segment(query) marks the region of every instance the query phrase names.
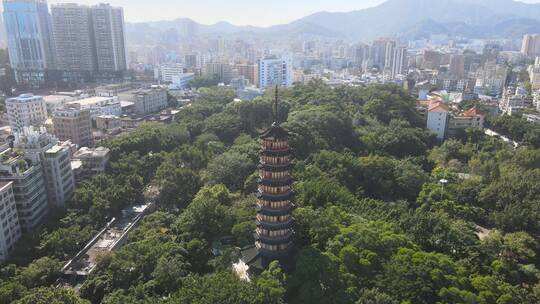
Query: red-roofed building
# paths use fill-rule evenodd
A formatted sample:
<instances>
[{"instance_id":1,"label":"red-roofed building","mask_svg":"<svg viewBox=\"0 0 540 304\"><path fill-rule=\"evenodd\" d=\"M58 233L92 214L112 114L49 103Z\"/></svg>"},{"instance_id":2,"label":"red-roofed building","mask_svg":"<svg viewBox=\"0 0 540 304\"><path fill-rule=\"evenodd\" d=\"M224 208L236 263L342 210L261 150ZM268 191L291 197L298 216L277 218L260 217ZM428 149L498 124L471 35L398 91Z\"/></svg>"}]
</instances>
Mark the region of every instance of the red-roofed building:
<instances>
[{"instance_id":1,"label":"red-roofed building","mask_svg":"<svg viewBox=\"0 0 540 304\"><path fill-rule=\"evenodd\" d=\"M448 134L451 136L455 136L461 130L470 128L481 129L484 127L485 115L480 112L475 106L459 115L451 117L448 130Z\"/></svg>"},{"instance_id":2,"label":"red-roofed building","mask_svg":"<svg viewBox=\"0 0 540 304\"><path fill-rule=\"evenodd\" d=\"M448 126L449 118L449 109L447 105L439 99L430 100L427 111L427 128L436 133L437 139L440 141L444 140Z\"/></svg>"}]
</instances>

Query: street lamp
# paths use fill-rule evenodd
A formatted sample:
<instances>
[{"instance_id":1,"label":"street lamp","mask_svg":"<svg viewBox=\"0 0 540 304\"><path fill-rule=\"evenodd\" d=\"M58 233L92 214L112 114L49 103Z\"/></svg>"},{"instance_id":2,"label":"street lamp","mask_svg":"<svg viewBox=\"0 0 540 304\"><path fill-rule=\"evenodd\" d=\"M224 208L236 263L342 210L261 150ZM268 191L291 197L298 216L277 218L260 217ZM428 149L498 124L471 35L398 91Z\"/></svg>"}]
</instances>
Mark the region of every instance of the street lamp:
<instances>
[{"instance_id":1,"label":"street lamp","mask_svg":"<svg viewBox=\"0 0 540 304\"><path fill-rule=\"evenodd\" d=\"M444 199L443 198L444 190L444 185L448 183L449 182L448 180L443 178L444 179L440 179L439 183L441 184L441 193L440 200Z\"/></svg>"}]
</instances>

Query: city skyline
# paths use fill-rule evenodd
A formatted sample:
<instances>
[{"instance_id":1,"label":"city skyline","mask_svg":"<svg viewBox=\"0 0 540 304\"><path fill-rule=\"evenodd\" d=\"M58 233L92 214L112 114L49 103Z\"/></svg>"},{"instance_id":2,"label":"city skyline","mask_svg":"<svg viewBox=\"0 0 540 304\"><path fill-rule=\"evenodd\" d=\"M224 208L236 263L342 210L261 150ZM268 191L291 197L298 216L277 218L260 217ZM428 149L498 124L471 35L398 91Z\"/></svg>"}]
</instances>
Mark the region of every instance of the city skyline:
<instances>
[{"instance_id":1,"label":"city skyline","mask_svg":"<svg viewBox=\"0 0 540 304\"><path fill-rule=\"evenodd\" d=\"M226 2L215 0L205 0L201 1L185 0L181 3L173 0L159 0L151 2L140 0L112 0L100 2L109 3L114 6L122 6L125 11L126 22L146 22L177 19L178 18L189 18L204 24L212 24L223 21L238 25L260 26L264 27L288 23L317 12L325 11L334 12L345 12L364 9L381 4L388 0L336 0L332 1L326 0L302 0L292 1L278 0L264 3L265 9L261 10L259 4L246 0L234 0ZM64 0L48 0L49 4L67 3L68 2L89 5L97 4L101 1L91 0L68 1ZM540 0L519 0L519 2L530 3L539 3Z\"/></svg>"}]
</instances>

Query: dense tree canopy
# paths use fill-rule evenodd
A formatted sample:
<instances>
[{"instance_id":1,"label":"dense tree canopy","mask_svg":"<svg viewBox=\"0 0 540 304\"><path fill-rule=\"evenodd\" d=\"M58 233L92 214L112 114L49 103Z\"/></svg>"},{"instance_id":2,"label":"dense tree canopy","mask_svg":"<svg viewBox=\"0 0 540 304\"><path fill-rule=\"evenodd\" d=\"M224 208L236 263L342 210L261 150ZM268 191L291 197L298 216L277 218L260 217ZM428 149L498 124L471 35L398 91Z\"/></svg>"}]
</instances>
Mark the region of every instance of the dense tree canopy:
<instances>
[{"instance_id":1,"label":"dense tree canopy","mask_svg":"<svg viewBox=\"0 0 540 304\"><path fill-rule=\"evenodd\" d=\"M238 261L241 248L253 243L258 150L257 136L273 122L271 94L249 101L234 101L234 92L224 87L201 88L192 104L182 108L177 121L168 125L157 123L144 124L134 132L108 141L113 155L107 173L87 180L79 185L66 210L56 211L42 230L24 237L19 243L11 259L0 268L0 303L135 303L139 304L212 303L350 303L365 304L480 303L491 304L540 303L540 267L538 233L540 218L540 167L539 132L519 118L490 118L490 127L521 143L517 148L476 130L466 130L458 137L437 145L415 108L414 100L397 86L329 87L318 81L282 90L278 119L291 135L290 141L294 154L295 252L291 257L294 267L289 269L273 262L263 274L244 281L232 271L232 264ZM146 200L155 201L157 210L147 215L138 228L132 231L123 247L99 258L97 268L82 285L78 295L67 289L54 288L61 266L85 245L121 208ZM159 191L153 196L146 191L148 184Z\"/></svg>"}]
</instances>

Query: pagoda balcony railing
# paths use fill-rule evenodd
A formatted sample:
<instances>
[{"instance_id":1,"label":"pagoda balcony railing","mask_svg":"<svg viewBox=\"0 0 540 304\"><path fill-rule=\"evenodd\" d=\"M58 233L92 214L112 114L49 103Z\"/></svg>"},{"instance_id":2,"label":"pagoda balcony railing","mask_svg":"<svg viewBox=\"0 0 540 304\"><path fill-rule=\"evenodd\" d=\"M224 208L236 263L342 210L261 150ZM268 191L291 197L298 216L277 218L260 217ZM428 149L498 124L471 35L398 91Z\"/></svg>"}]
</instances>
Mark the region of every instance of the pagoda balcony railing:
<instances>
[{"instance_id":1,"label":"pagoda balcony railing","mask_svg":"<svg viewBox=\"0 0 540 304\"><path fill-rule=\"evenodd\" d=\"M282 222L270 222L257 219L255 221L257 226L260 226L273 230L283 229L290 228L294 222L294 219L295 218L291 217L287 220Z\"/></svg>"},{"instance_id":2,"label":"pagoda balcony railing","mask_svg":"<svg viewBox=\"0 0 540 304\"><path fill-rule=\"evenodd\" d=\"M287 215L289 213L293 210L294 206L291 202L287 206L279 208L273 208L265 206L261 204L257 204L256 207L256 211L262 213L266 215L275 216Z\"/></svg>"},{"instance_id":3,"label":"pagoda balcony railing","mask_svg":"<svg viewBox=\"0 0 540 304\"><path fill-rule=\"evenodd\" d=\"M263 191L262 191L260 187L259 187L258 191L260 195L268 196L269 197L275 199L281 198L285 198L291 195L292 194L292 190L289 190L277 193L271 193Z\"/></svg>"},{"instance_id":4,"label":"pagoda balcony railing","mask_svg":"<svg viewBox=\"0 0 540 304\"><path fill-rule=\"evenodd\" d=\"M269 147L267 148L263 146L262 145L261 150L263 150L275 152L285 152L290 150L290 147L276 148L271 148Z\"/></svg>"},{"instance_id":5,"label":"pagoda balcony railing","mask_svg":"<svg viewBox=\"0 0 540 304\"><path fill-rule=\"evenodd\" d=\"M292 181L292 176L290 175L286 175L285 177L279 178L274 178L270 175L265 175L259 174L259 178L262 180L263 179L275 182L281 182Z\"/></svg>"},{"instance_id":6,"label":"pagoda balcony railing","mask_svg":"<svg viewBox=\"0 0 540 304\"><path fill-rule=\"evenodd\" d=\"M278 236L271 236L259 234L255 233L255 239L261 241L262 243L269 244L281 244L289 242L294 234L293 230L290 231L284 235Z\"/></svg>"},{"instance_id":7,"label":"pagoda balcony railing","mask_svg":"<svg viewBox=\"0 0 540 304\"><path fill-rule=\"evenodd\" d=\"M278 250L271 250L263 248L260 246L259 242L256 242L256 246L258 251L263 255L266 257L273 258L281 258L289 255L289 254L292 250L294 245L291 243L288 244L288 246L282 249Z\"/></svg>"}]
</instances>

